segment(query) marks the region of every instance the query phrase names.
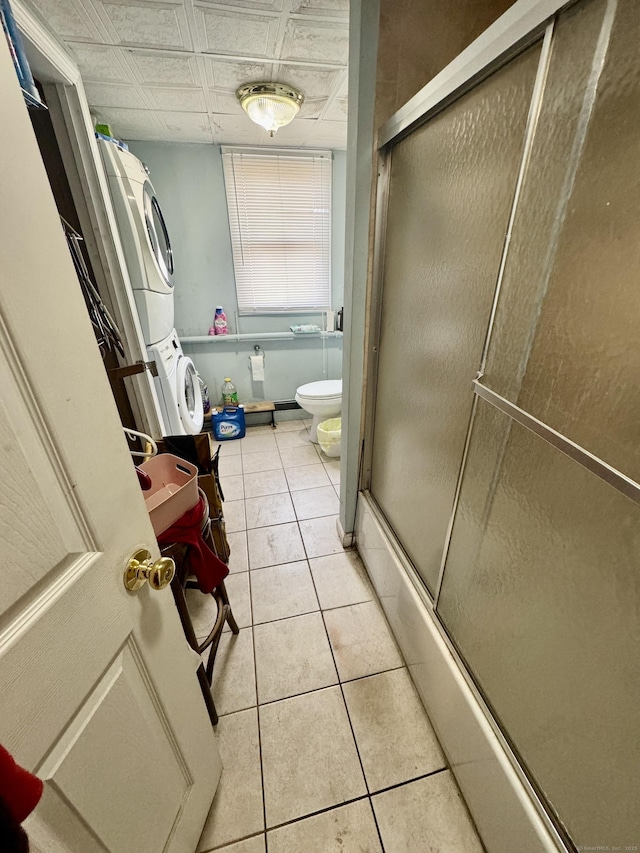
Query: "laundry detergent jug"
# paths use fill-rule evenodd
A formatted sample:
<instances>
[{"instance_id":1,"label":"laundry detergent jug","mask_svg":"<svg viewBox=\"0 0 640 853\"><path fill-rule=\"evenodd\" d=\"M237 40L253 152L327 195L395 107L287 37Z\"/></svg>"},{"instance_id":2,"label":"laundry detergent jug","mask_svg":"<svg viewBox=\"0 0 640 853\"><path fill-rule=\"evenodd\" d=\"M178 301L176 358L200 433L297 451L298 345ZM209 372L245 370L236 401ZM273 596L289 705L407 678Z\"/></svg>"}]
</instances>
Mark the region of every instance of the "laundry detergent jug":
<instances>
[{"instance_id":1,"label":"laundry detergent jug","mask_svg":"<svg viewBox=\"0 0 640 853\"><path fill-rule=\"evenodd\" d=\"M240 406L236 407L226 406L220 411L214 411L212 415L212 429L214 437L217 441L221 441L244 438L246 432L244 407Z\"/></svg>"}]
</instances>

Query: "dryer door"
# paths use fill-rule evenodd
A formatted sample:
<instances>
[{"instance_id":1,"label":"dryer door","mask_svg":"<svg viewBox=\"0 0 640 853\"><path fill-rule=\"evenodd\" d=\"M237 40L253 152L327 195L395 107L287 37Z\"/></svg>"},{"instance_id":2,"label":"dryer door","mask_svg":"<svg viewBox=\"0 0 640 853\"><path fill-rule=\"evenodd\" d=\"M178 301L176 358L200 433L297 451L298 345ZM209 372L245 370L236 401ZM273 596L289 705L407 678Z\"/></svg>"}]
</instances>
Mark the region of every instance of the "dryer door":
<instances>
[{"instance_id":1,"label":"dryer door","mask_svg":"<svg viewBox=\"0 0 640 853\"><path fill-rule=\"evenodd\" d=\"M192 360L187 355L179 359L176 377L176 398L181 421L184 428L188 434L197 434L202 430L203 422L203 405L197 372Z\"/></svg>"},{"instance_id":2,"label":"dryer door","mask_svg":"<svg viewBox=\"0 0 640 853\"><path fill-rule=\"evenodd\" d=\"M150 182L146 181L143 187L143 201L145 222L153 256L160 272L167 285L172 286L171 277L174 269L173 262L173 255L168 233L162 212L155 194L153 187Z\"/></svg>"}]
</instances>

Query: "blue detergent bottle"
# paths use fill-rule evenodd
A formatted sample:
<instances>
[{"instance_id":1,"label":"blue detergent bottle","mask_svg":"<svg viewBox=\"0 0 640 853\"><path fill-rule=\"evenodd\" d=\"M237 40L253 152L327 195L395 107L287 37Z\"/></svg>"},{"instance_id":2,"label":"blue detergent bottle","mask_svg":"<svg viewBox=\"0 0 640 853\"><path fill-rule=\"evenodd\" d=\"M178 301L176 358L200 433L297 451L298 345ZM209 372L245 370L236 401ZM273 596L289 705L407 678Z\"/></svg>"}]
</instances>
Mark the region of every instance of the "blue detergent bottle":
<instances>
[{"instance_id":1,"label":"blue detergent bottle","mask_svg":"<svg viewBox=\"0 0 640 853\"><path fill-rule=\"evenodd\" d=\"M246 432L245 415L243 406L224 406L222 411L214 411L212 415L212 429L214 437L217 441L223 441L243 438Z\"/></svg>"}]
</instances>

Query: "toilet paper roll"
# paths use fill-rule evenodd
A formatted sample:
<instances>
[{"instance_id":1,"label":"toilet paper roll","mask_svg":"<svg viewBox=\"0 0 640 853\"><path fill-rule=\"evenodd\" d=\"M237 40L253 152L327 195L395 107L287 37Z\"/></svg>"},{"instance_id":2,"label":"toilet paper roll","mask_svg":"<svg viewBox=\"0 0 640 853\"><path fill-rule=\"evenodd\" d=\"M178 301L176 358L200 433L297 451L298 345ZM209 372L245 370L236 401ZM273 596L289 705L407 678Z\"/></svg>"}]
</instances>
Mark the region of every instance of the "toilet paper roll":
<instances>
[{"instance_id":1,"label":"toilet paper roll","mask_svg":"<svg viewBox=\"0 0 640 853\"><path fill-rule=\"evenodd\" d=\"M264 359L262 355L250 356L252 380L261 382L265 380Z\"/></svg>"}]
</instances>

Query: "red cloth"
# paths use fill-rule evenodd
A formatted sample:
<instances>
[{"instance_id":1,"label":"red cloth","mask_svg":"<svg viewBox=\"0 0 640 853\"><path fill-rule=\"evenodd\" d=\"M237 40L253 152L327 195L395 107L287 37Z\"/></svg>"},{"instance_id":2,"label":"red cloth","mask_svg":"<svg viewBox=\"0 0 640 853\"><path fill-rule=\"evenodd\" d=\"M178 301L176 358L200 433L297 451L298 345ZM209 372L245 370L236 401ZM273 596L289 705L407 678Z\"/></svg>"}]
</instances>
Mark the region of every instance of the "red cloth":
<instances>
[{"instance_id":1,"label":"red cloth","mask_svg":"<svg viewBox=\"0 0 640 853\"><path fill-rule=\"evenodd\" d=\"M202 537L201 527L205 505L204 500L201 496L198 504L188 511L169 528L158 536L159 545L178 543L189 545L188 557L191 570L197 579L200 590L204 593L211 593L218 584L225 579L229 572L228 566L212 551Z\"/></svg>"},{"instance_id":2,"label":"red cloth","mask_svg":"<svg viewBox=\"0 0 640 853\"><path fill-rule=\"evenodd\" d=\"M18 765L8 751L0 745L0 796L4 801L17 823L21 823L34 809L42 796L43 788L43 782L35 776Z\"/></svg>"}]
</instances>

